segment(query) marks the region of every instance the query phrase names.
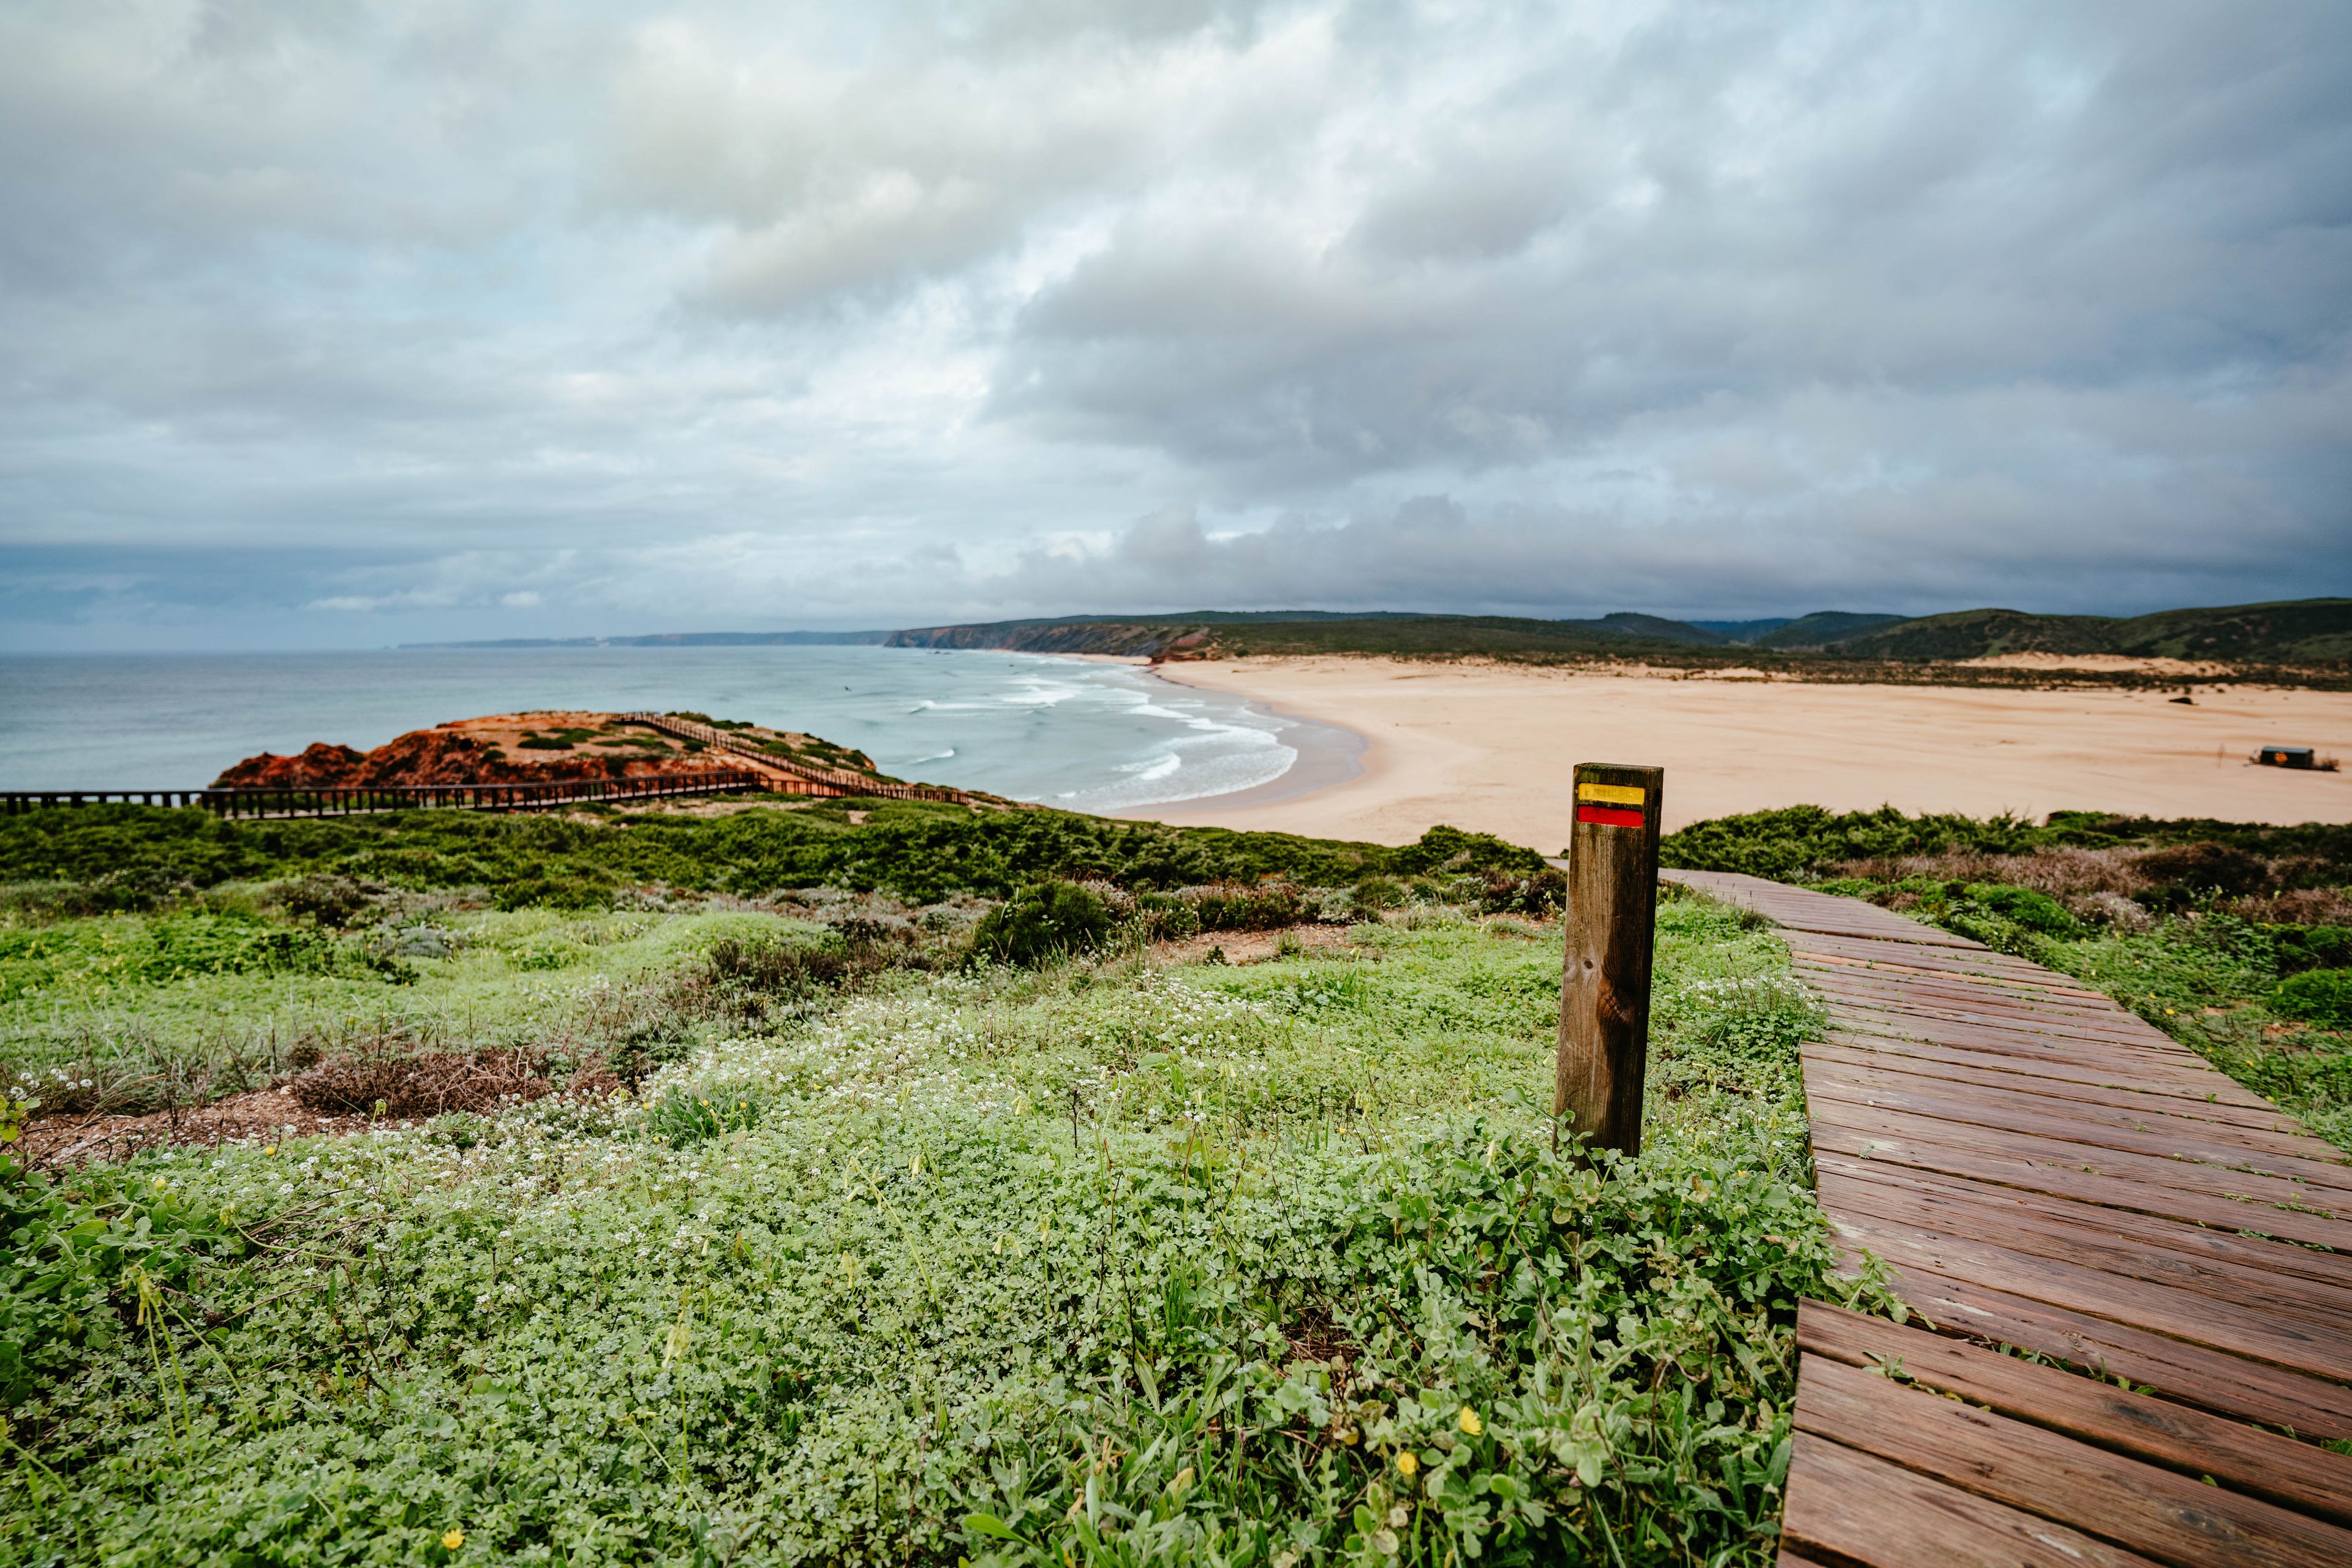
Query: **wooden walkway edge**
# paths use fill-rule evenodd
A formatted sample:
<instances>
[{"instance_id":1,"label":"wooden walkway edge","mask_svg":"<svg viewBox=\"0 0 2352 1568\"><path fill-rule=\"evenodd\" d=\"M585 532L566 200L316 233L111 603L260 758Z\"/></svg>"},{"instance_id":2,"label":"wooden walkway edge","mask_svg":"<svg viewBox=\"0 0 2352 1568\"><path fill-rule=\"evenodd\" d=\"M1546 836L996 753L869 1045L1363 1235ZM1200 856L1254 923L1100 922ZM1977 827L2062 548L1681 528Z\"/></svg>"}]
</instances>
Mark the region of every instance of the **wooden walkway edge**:
<instances>
[{"instance_id":1,"label":"wooden walkway edge","mask_svg":"<svg viewBox=\"0 0 2352 1568\"><path fill-rule=\"evenodd\" d=\"M1727 873L1666 871L1660 876L1759 913L1780 926L1799 976L1824 1005L1831 1027L1801 1049L1819 1199L1846 1249L1878 1257L1916 1316L1904 1327L1810 1300L1800 1308L1796 1427L1780 1560L1789 1568L1908 1568L1916 1564L2067 1568L2352 1565L2352 1458L2319 1445L2352 1437L2352 1167L2345 1154L2125 1009L2068 977L1862 902Z\"/></svg>"}]
</instances>

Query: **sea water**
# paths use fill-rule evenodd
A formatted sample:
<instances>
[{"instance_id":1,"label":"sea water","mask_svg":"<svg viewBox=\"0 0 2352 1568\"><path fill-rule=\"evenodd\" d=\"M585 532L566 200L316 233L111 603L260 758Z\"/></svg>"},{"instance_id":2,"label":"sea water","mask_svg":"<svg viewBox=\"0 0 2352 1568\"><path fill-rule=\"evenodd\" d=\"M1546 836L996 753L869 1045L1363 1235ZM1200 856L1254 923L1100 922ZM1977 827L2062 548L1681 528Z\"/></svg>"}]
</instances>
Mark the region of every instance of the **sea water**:
<instances>
[{"instance_id":1,"label":"sea water","mask_svg":"<svg viewBox=\"0 0 2352 1568\"><path fill-rule=\"evenodd\" d=\"M0 789L188 789L207 784L230 764L260 752L292 752L320 740L364 749L446 720L531 710L685 710L811 733L866 752L885 773L1097 813L1220 795L1267 785L1291 769L1308 722L1259 710L1238 699L1172 684L1137 666L1002 652L784 646L737 647L559 647L221 655L0 656Z\"/></svg>"}]
</instances>

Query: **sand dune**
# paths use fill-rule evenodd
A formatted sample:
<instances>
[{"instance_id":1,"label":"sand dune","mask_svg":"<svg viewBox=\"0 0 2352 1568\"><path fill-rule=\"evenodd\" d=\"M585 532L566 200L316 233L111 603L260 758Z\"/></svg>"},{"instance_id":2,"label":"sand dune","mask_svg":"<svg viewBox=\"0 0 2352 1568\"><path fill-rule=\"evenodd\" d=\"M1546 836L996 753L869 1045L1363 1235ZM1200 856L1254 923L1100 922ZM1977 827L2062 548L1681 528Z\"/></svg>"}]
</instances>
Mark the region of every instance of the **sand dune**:
<instances>
[{"instance_id":1,"label":"sand dune","mask_svg":"<svg viewBox=\"0 0 2352 1568\"><path fill-rule=\"evenodd\" d=\"M1214 799L1137 809L1125 815L1178 823L1276 829L1394 843L1411 840L1433 822L1487 831L1549 850L1567 841L1566 778L1577 761L1605 761L1664 766L1666 826L1798 802L1843 808L2042 815L2062 807L2277 823L2352 820L2352 773L2293 773L2244 762L2263 743L2305 744L2352 759L2352 694L2242 688L2202 692L2187 707L2158 692L2065 691L1813 684L1328 658L1172 665L1167 679L1246 696L1277 710L1356 730L1367 740L1360 775L1327 788L1261 805L1219 807Z\"/></svg>"}]
</instances>

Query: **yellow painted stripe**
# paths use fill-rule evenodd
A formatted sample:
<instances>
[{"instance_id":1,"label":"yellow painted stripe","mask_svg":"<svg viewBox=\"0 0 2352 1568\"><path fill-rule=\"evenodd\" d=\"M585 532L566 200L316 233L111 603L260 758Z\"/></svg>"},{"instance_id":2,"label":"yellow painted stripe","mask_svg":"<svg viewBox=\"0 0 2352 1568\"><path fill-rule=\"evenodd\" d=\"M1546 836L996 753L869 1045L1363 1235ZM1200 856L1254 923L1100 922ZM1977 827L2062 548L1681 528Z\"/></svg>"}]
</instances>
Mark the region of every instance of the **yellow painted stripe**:
<instances>
[{"instance_id":1,"label":"yellow painted stripe","mask_svg":"<svg viewBox=\"0 0 2352 1568\"><path fill-rule=\"evenodd\" d=\"M1638 807L1644 804L1646 792L1641 787L1587 783L1580 783L1577 787L1577 798L1580 801L1598 802Z\"/></svg>"}]
</instances>

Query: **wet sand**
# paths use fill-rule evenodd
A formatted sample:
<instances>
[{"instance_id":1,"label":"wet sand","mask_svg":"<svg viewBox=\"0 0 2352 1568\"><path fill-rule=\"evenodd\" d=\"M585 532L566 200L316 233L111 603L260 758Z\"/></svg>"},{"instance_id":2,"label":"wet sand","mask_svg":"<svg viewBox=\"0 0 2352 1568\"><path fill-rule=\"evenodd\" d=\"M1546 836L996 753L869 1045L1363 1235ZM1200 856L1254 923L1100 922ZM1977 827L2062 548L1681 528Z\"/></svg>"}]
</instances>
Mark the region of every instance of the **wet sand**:
<instances>
[{"instance_id":1,"label":"wet sand","mask_svg":"<svg viewBox=\"0 0 2352 1568\"><path fill-rule=\"evenodd\" d=\"M2042 816L2058 808L2287 824L2352 821L2352 775L2257 767L2244 761L2261 744L2306 745L2352 761L2352 694L2244 688L2201 690L2189 706L2155 692L1859 686L1308 657L1162 666L1164 678L1248 698L1268 708L1354 731L1365 739L1355 773L1284 795L1282 785L1330 776L1332 758L1244 796L1222 796L1120 812L1130 817L1404 843L1440 821L1553 851L1569 837L1565 784L1576 762L1605 761L1664 766L1665 826L1787 805Z\"/></svg>"}]
</instances>

